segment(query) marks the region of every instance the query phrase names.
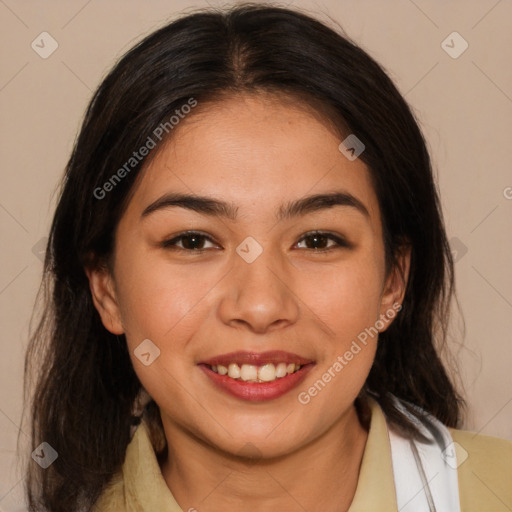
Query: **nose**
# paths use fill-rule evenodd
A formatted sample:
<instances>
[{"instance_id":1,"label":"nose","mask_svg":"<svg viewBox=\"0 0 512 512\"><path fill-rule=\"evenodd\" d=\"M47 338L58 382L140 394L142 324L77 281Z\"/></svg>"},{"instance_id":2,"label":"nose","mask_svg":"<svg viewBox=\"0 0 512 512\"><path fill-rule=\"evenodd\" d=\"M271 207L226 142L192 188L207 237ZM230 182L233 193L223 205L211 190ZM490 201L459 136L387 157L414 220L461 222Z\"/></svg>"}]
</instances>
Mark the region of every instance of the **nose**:
<instances>
[{"instance_id":1,"label":"nose","mask_svg":"<svg viewBox=\"0 0 512 512\"><path fill-rule=\"evenodd\" d=\"M222 321L228 326L248 329L255 333L263 333L286 327L298 321L300 310L300 301L293 289L292 267L287 267L285 262L272 253L269 249L265 249L255 261L249 263L237 255L234 262L234 267L223 282L224 289L219 307L219 314Z\"/></svg>"}]
</instances>

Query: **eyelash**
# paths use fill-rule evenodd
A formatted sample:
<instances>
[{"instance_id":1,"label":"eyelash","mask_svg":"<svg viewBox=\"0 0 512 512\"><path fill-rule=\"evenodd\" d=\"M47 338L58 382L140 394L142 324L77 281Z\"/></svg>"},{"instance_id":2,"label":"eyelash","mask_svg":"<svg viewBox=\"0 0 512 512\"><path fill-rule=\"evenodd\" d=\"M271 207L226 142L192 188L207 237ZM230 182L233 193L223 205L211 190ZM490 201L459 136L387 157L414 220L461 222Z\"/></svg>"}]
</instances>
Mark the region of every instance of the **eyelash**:
<instances>
[{"instance_id":1,"label":"eyelash","mask_svg":"<svg viewBox=\"0 0 512 512\"><path fill-rule=\"evenodd\" d=\"M174 245L180 240L186 238L192 238L194 237L207 240L214 243L210 237L199 232L193 231L186 231L171 239L163 241L160 245L165 249L182 251L198 253L202 253L211 248L195 249L188 249ZM337 245L322 249L305 249L319 253L326 253L338 248L351 248L352 246L342 237L333 234L333 233L321 231L313 231L305 234L298 242L299 243L306 239L315 237L316 236L321 236L331 240L335 241Z\"/></svg>"}]
</instances>

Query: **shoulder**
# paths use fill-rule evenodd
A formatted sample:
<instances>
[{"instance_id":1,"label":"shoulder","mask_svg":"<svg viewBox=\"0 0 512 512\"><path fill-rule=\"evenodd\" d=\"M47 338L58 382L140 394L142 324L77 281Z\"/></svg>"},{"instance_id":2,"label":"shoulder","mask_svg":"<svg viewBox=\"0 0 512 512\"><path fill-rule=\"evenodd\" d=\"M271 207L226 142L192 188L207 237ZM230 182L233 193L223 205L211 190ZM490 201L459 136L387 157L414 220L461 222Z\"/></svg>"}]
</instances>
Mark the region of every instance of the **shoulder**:
<instances>
[{"instance_id":1,"label":"shoulder","mask_svg":"<svg viewBox=\"0 0 512 512\"><path fill-rule=\"evenodd\" d=\"M179 510L178 506L172 502L173 498L163 479L154 449L161 448L161 444L165 437L158 430L143 419L136 429L130 442L127 447L124 460L122 466L102 492L95 505L92 512L139 512L143 510L170 510L169 505L173 506L172 510Z\"/></svg>"},{"instance_id":2,"label":"shoulder","mask_svg":"<svg viewBox=\"0 0 512 512\"><path fill-rule=\"evenodd\" d=\"M92 512L118 512L125 510L124 487L124 483L121 471L116 475L102 493L94 505Z\"/></svg>"},{"instance_id":3,"label":"shoulder","mask_svg":"<svg viewBox=\"0 0 512 512\"><path fill-rule=\"evenodd\" d=\"M476 511L483 510L508 511L512 510L512 442L504 439L478 434L468 431L453 429L449 429L454 443L454 447L457 455L457 466L461 501L463 511Z\"/></svg>"},{"instance_id":4,"label":"shoulder","mask_svg":"<svg viewBox=\"0 0 512 512\"><path fill-rule=\"evenodd\" d=\"M458 448L466 460L460 465L468 463L474 470L479 469L483 471L493 470L495 472L501 472L512 478L512 441L484 435L477 434L473 432L454 429L449 429L454 442L458 443Z\"/></svg>"}]
</instances>

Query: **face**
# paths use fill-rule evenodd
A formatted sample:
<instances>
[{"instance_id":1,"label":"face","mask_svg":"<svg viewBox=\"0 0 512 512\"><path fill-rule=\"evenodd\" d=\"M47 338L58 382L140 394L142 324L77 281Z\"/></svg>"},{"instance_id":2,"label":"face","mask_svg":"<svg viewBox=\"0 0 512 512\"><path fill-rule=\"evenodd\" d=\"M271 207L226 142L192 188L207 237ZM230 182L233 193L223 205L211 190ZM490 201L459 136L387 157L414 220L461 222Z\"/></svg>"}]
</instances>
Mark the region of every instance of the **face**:
<instances>
[{"instance_id":1,"label":"face","mask_svg":"<svg viewBox=\"0 0 512 512\"><path fill-rule=\"evenodd\" d=\"M248 95L227 100L182 121L178 130L143 173L117 229L112 272L88 270L93 298L106 328L117 334L125 333L134 368L144 387L160 407L166 433L177 429L229 453L237 453L250 442L265 456L283 455L300 448L346 420L371 368L376 348L375 329L385 331L403 294L404 285L394 272L386 275L380 211L367 167L359 158L350 162L338 148L342 139L317 116L279 100ZM186 199L177 195L196 196L210 201Z\"/></svg>"}]
</instances>

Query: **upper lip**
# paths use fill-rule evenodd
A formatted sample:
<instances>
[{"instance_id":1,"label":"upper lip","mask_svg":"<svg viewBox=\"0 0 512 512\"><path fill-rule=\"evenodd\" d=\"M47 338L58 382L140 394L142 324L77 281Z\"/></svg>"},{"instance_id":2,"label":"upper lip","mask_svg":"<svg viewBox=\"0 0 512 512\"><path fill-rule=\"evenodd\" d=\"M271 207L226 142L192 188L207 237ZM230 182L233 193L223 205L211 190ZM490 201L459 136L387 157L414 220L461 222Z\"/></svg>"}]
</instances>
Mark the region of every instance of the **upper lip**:
<instances>
[{"instance_id":1,"label":"upper lip","mask_svg":"<svg viewBox=\"0 0 512 512\"><path fill-rule=\"evenodd\" d=\"M304 358L296 354L279 350L273 350L260 353L244 351L239 351L215 356L207 360L202 361L198 364L215 365L222 365L227 366L231 363L237 363L239 366L245 364L259 366L266 364L274 363L274 364L283 362L288 364L293 363L297 365L305 365L314 362L313 360Z\"/></svg>"}]
</instances>

